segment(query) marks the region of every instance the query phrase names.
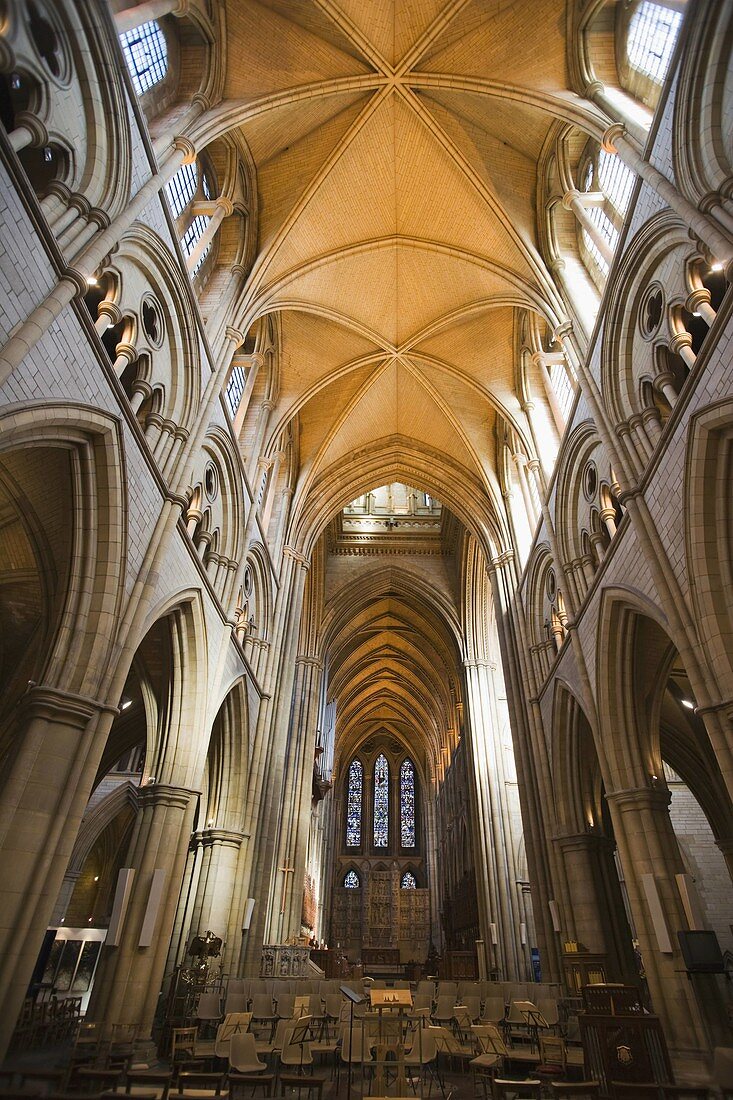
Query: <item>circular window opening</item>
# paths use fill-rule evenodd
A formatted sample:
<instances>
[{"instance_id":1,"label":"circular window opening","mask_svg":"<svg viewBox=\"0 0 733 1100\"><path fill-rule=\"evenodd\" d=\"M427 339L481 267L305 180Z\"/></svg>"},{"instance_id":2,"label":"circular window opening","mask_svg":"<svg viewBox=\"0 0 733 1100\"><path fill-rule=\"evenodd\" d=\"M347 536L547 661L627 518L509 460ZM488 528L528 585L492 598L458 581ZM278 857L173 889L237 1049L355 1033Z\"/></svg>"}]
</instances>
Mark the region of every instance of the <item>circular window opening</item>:
<instances>
[{"instance_id":1,"label":"circular window opening","mask_svg":"<svg viewBox=\"0 0 733 1100\"><path fill-rule=\"evenodd\" d=\"M204 485L207 498L211 501L215 499L218 493L218 472L216 467L212 462L206 466L204 478Z\"/></svg>"},{"instance_id":2,"label":"circular window opening","mask_svg":"<svg viewBox=\"0 0 733 1100\"><path fill-rule=\"evenodd\" d=\"M161 310L158 302L152 295L148 295L143 300L141 312L142 318L143 329L151 344L156 347L160 347L163 341L164 333L164 328Z\"/></svg>"},{"instance_id":3,"label":"circular window opening","mask_svg":"<svg viewBox=\"0 0 733 1100\"><path fill-rule=\"evenodd\" d=\"M639 329L643 339L649 339L654 336L660 326L664 311L664 293L660 283L653 283L647 290L642 300L639 315Z\"/></svg>"},{"instance_id":4,"label":"circular window opening","mask_svg":"<svg viewBox=\"0 0 733 1100\"><path fill-rule=\"evenodd\" d=\"M547 594L550 601L554 601L556 594L556 577L553 569L550 569L547 574L546 587Z\"/></svg>"},{"instance_id":5,"label":"circular window opening","mask_svg":"<svg viewBox=\"0 0 733 1100\"><path fill-rule=\"evenodd\" d=\"M598 483L597 469L594 462L590 461L585 468L583 476L583 489L586 500L590 501L594 500L597 491Z\"/></svg>"},{"instance_id":6,"label":"circular window opening","mask_svg":"<svg viewBox=\"0 0 733 1100\"><path fill-rule=\"evenodd\" d=\"M61 35L58 29L50 20L49 13L41 10L34 0L29 1L27 8L28 29L35 48L47 71L60 83L68 82L70 68L68 59Z\"/></svg>"}]
</instances>

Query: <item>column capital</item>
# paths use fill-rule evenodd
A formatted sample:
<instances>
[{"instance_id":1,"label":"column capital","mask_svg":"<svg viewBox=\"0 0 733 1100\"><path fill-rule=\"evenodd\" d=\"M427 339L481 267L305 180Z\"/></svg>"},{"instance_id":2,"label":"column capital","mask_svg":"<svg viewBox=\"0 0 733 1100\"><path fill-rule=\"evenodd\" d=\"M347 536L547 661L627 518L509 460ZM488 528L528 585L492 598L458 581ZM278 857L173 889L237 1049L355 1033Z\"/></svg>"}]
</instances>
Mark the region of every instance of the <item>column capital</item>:
<instances>
[{"instance_id":1,"label":"column capital","mask_svg":"<svg viewBox=\"0 0 733 1100\"><path fill-rule=\"evenodd\" d=\"M296 666L311 667L319 671L324 670L324 662L318 657L314 655L307 655L303 654L296 657L295 662Z\"/></svg>"},{"instance_id":2,"label":"column capital","mask_svg":"<svg viewBox=\"0 0 733 1100\"><path fill-rule=\"evenodd\" d=\"M21 127L25 128L31 136L31 145L35 147L42 147L49 144L49 136L47 128L38 116L27 110L22 110L16 113L14 120L14 127L17 129Z\"/></svg>"},{"instance_id":3,"label":"column capital","mask_svg":"<svg viewBox=\"0 0 733 1100\"><path fill-rule=\"evenodd\" d=\"M283 546L283 555L290 557L305 570L309 570L311 564L309 559L300 551L289 545Z\"/></svg>"},{"instance_id":4,"label":"column capital","mask_svg":"<svg viewBox=\"0 0 733 1100\"><path fill-rule=\"evenodd\" d=\"M554 344L560 342L565 338L573 336L574 328L572 320L568 319L559 323L554 329L552 335L552 340Z\"/></svg>"},{"instance_id":5,"label":"column capital","mask_svg":"<svg viewBox=\"0 0 733 1100\"><path fill-rule=\"evenodd\" d=\"M184 154L184 164L195 162L196 156L196 147L189 137L182 135L176 135L173 140L173 145L174 149Z\"/></svg>"},{"instance_id":6,"label":"column capital","mask_svg":"<svg viewBox=\"0 0 733 1100\"><path fill-rule=\"evenodd\" d=\"M553 843L564 851L584 851L597 849L602 847L615 848L614 840L601 833L593 832L582 832L584 833L558 835L553 837Z\"/></svg>"},{"instance_id":7,"label":"column capital","mask_svg":"<svg viewBox=\"0 0 733 1100\"><path fill-rule=\"evenodd\" d=\"M89 291L90 285L88 281L88 276L92 278L93 272L91 271L85 273L74 267L68 266L63 271L62 278L72 284L74 288L75 297L83 297Z\"/></svg>"},{"instance_id":8,"label":"column capital","mask_svg":"<svg viewBox=\"0 0 733 1100\"><path fill-rule=\"evenodd\" d=\"M118 707L109 705L90 698L49 686L33 684L20 701L19 705L33 718L41 718L50 722L67 724L83 730L94 715L105 712L116 716L120 713Z\"/></svg>"},{"instance_id":9,"label":"column capital","mask_svg":"<svg viewBox=\"0 0 733 1100\"><path fill-rule=\"evenodd\" d=\"M626 130L623 124L616 122L609 126L605 131L602 137L601 146L604 151L611 154L616 154L618 151L616 143L626 135Z\"/></svg>"},{"instance_id":10,"label":"column capital","mask_svg":"<svg viewBox=\"0 0 733 1100\"><path fill-rule=\"evenodd\" d=\"M244 343L245 337L243 333L238 329L228 325L225 330L225 334L227 339L235 343L237 349Z\"/></svg>"},{"instance_id":11,"label":"column capital","mask_svg":"<svg viewBox=\"0 0 733 1100\"><path fill-rule=\"evenodd\" d=\"M467 658L463 660L463 667L467 669L484 668L495 669L496 667L495 663L486 658Z\"/></svg>"},{"instance_id":12,"label":"column capital","mask_svg":"<svg viewBox=\"0 0 733 1100\"><path fill-rule=\"evenodd\" d=\"M638 809L647 809L655 811L668 809L671 801L671 792L665 787L642 787L638 788L630 788L606 793L605 797L608 801L617 805L621 810Z\"/></svg>"},{"instance_id":13,"label":"column capital","mask_svg":"<svg viewBox=\"0 0 733 1100\"><path fill-rule=\"evenodd\" d=\"M573 206L574 203L582 200L582 194L577 188L570 188L563 196L561 200L561 204L564 209L572 212Z\"/></svg>"},{"instance_id":14,"label":"column capital","mask_svg":"<svg viewBox=\"0 0 733 1100\"><path fill-rule=\"evenodd\" d=\"M217 197L214 203L215 207L223 211L223 217L228 217L232 215L234 211L234 205L232 201L228 196L221 195Z\"/></svg>"},{"instance_id":15,"label":"column capital","mask_svg":"<svg viewBox=\"0 0 733 1100\"><path fill-rule=\"evenodd\" d=\"M109 299L105 299L97 306L97 313L98 317L105 317L109 322L110 327L117 325L122 321L122 311L117 303Z\"/></svg>"},{"instance_id":16,"label":"column capital","mask_svg":"<svg viewBox=\"0 0 733 1100\"><path fill-rule=\"evenodd\" d=\"M669 349L674 354L680 354L684 348L692 348L692 337L690 333L685 330L677 332L673 335L669 342Z\"/></svg>"},{"instance_id":17,"label":"column capital","mask_svg":"<svg viewBox=\"0 0 733 1100\"><path fill-rule=\"evenodd\" d=\"M205 847L210 847L216 845L232 847L237 849L240 847L243 840L248 838L249 834L243 832L237 831L213 828L207 828L199 832L200 842Z\"/></svg>"},{"instance_id":18,"label":"column capital","mask_svg":"<svg viewBox=\"0 0 733 1100\"><path fill-rule=\"evenodd\" d=\"M175 807L185 811L192 799L198 796L202 792L191 789L164 784L158 784L152 777L146 785L140 788L139 795L140 803L142 808L159 805Z\"/></svg>"}]
</instances>

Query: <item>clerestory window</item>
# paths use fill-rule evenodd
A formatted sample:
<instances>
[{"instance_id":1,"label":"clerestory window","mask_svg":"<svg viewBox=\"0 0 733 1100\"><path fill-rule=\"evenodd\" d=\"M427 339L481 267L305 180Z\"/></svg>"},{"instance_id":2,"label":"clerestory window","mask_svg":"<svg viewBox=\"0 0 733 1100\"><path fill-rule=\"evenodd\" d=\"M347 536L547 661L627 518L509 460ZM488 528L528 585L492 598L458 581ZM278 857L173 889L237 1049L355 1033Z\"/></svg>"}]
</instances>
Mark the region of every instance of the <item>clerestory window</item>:
<instances>
[{"instance_id":1,"label":"clerestory window","mask_svg":"<svg viewBox=\"0 0 733 1100\"><path fill-rule=\"evenodd\" d=\"M602 202L587 205L587 214L610 251L614 252L617 246L623 221L629 206L635 175L616 154L601 149L587 161L583 176L583 189L587 193L603 196ZM605 279L609 271L609 262L591 233L582 225L581 234L586 258L590 260L588 267L597 282Z\"/></svg>"},{"instance_id":2,"label":"clerestory window","mask_svg":"<svg viewBox=\"0 0 733 1100\"><path fill-rule=\"evenodd\" d=\"M168 68L168 58L165 37L156 21L149 21L121 34L119 38L136 93L140 96L165 78Z\"/></svg>"},{"instance_id":3,"label":"clerestory window","mask_svg":"<svg viewBox=\"0 0 733 1100\"><path fill-rule=\"evenodd\" d=\"M627 59L631 68L646 76L655 83L662 84L667 73L682 22L682 13L671 5L643 0L630 19L626 42Z\"/></svg>"}]
</instances>

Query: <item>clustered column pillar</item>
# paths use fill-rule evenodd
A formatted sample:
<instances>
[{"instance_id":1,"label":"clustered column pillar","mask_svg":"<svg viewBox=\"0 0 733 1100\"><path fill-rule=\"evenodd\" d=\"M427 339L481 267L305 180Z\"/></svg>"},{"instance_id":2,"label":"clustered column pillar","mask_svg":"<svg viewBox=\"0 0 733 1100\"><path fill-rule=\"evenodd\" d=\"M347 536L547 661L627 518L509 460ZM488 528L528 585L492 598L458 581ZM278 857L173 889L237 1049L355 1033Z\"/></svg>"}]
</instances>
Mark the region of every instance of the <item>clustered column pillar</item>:
<instances>
[{"instance_id":1,"label":"clustered column pillar","mask_svg":"<svg viewBox=\"0 0 733 1100\"><path fill-rule=\"evenodd\" d=\"M141 788L139 810L128 858L128 865L135 872L130 900L118 947L104 946L87 1014L90 1019L137 1024L140 1039L149 1038L160 992L186 859L198 792L161 783ZM156 869L164 873L163 893L156 912L151 891ZM141 935L146 917L153 922L150 946L141 943Z\"/></svg>"},{"instance_id":2,"label":"clustered column pillar","mask_svg":"<svg viewBox=\"0 0 733 1100\"><path fill-rule=\"evenodd\" d=\"M676 931L688 928L675 877L684 870L669 813L670 793L666 788L643 787L615 791L607 794L620 855L654 1009L664 1017L667 1043L678 1055L696 1058L709 1044L693 988L685 973Z\"/></svg>"},{"instance_id":3,"label":"clustered column pillar","mask_svg":"<svg viewBox=\"0 0 733 1100\"><path fill-rule=\"evenodd\" d=\"M7 774L0 803L0 878L3 882L4 898L0 914L0 999L4 1008L0 1022L0 1055L7 1048L70 858L86 804L116 710L96 701L53 688L33 687L19 704L15 736L19 747Z\"/></svg>"}]
</instances>

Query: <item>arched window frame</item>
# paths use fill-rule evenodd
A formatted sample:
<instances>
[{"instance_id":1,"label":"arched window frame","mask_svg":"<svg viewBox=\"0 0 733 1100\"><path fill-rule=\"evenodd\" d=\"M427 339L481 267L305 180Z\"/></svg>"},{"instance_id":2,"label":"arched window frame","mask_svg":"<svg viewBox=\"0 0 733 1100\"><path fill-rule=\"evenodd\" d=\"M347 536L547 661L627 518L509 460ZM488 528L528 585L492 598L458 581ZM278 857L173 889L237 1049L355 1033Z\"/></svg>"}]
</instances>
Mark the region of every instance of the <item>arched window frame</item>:
<instances>
[{"instance_id":1,"label":"arched window frame","mask_svg":"<svg viewBox=\"0 0 733 1100\"><path fill-rule=\"evenodd\" d=\"M403 759L399 767L398 786L400 845L402 849L415 850L417 846L417 823L418 819L417 806L417 781L415 765L412 759L408 756Z\"/></svg>"},{"instance_id":2,"label":"arched window frame","mask_svg":"<svg viewBox=\"0 0 733 1100\"><path fill-rule=\"evenodd\" d=\"M655 0L642 0L635 7L627 25L624 44L626 63L630 69L658 85L662 86L672 59L683 16L677 4L659 2Z\"/></svg>"},{"instance_id":3,"label":"arched window frame","mask_svg":"<svg viewBox=\"0 0 733 1100\"><path fill-rule=\"evenodd\" d=\"M375 850L388 851L390 843L390 787L391 769L386 755L381 751L374 761L372 803L373 808L372 831L372 845Z\"/></svg>"},{"instance_id":4,"label":"arched window frame","mask_svg":"<svg viewBox=\"0 0 733 1100\"><path fill-rule=\"evenodd\" d=\"M168 49L164 32L156 20L151 20L119 35L120 43L136 94L141 96L164 80L168 72Z\"/></svg>"},{"instance_id":5,"label":"arched window frame","mask_svg":"<svg viewBox=\"0 0 733 1100\"><path fill-rule=\"evenodd\" d=\"M616 249L630 201L636 176L632 170L616 155L596 146L593 151L588 151L582 161L579 174L583 193L601 193L604 197L602 204L587 206L587 214L612 251ZM578 223L578 235L580 254L589 273L601 292L610 269L608 263L585 228Z\"/></svg>"},{"instance_id":6,"label":"arched window frame","mask_svg":"<svg viewBox=\"0 0 733 1100\"><path fill-rule=\"evenodd\" d=\"M345 833L346 847L350 849L356 849L361 847L363 835L364 801L364 767L362 761L356 756L351 762L347 773L346 790L346 810Z\"/></svg>"},{"instance_id":7,"label":"arched window frame","mask_svg":"<svg viewBox=\"0 0 733 1100\"><path fill-rule=\"evenodd\" d=\"M359 874L354 868L350 868L345 874L342 883L342 888L356 890L361 889L361 879Z\"/></svg>"},{"instance_id":8,"label":"arched window frame","mask_svg":"<svg viewBox=\"0 0 733 1100\"><path fill-rule=\"evenodd\" d=\"M400 880L400 889L409 889L414 890L418 889L418 882L415 873L410 869L406 869L403 873Z\"/></svg>"},{"instance_id":9,"label":"arched window frame","mask_svg":"<svg viewBox=\"0 0 733 1100\"><path fill-rule=\"evenodd\" d=\"M209 216L195 212L194 204L198 201L210 201L216 190L211 177L210 168L200 160L182 165L166 185L166 195L173 218L176 222L180 234L179 243L186 259L191 255L206 229L209 221ZM213 241L203 252L191 274L192 279L197 277L212 251Z\"/></svg>"}]
</instances>

